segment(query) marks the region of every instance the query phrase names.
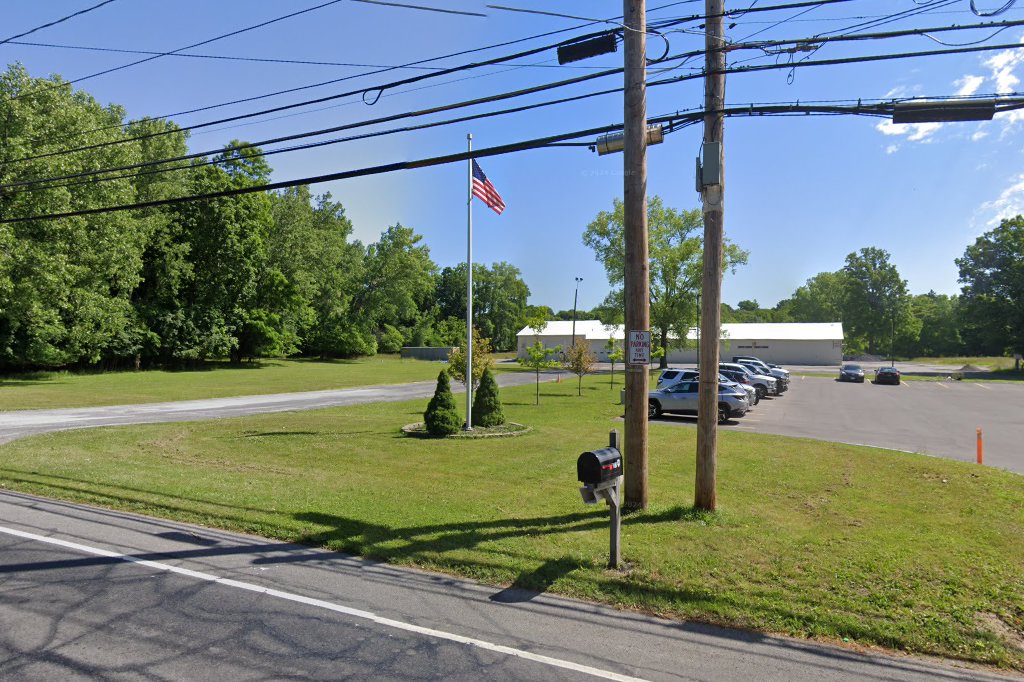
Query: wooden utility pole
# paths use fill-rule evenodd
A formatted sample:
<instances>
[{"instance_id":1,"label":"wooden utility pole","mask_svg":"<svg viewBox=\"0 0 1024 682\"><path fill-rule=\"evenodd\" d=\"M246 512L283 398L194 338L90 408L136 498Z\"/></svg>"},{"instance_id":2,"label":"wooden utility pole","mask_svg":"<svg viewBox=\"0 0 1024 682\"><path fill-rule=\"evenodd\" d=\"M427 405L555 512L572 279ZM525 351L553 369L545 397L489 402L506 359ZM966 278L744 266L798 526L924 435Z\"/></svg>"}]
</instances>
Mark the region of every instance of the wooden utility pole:
<instances>
[{"instance_id":1,"label":"wooden utility pole","mask_svg":"<svg viewBox=\"0 0 1024 682\"><path fill-rule=\"evenodd\" d=\"M723 135L724 130L725 46L723 22L724 0L706 0L706 68L703 167L709 171L702 173L701 185L704 225L703 279L701 301L701 327L700 366L695 494L695 508L713 511L716 507L718 371L721 330L720 306L723 259L724 172Z\"/></svg>"},{"instance_id":2,"label":"wooden utility pole","mask_svg":"<svg viewBox=\"0 0 1024 682\"><path fill-rule=\"evenodd\" d=\"M649 268L646 181L646 33L645 0L624 0L624 182L624 217L625 267L624 275L625 323L627 339L630 331L649 331ZM649 364L627 364L625 383L625 509L646 509L648 504L648 426L647 415L649 372Z\"/></svg>"}]
</instances>

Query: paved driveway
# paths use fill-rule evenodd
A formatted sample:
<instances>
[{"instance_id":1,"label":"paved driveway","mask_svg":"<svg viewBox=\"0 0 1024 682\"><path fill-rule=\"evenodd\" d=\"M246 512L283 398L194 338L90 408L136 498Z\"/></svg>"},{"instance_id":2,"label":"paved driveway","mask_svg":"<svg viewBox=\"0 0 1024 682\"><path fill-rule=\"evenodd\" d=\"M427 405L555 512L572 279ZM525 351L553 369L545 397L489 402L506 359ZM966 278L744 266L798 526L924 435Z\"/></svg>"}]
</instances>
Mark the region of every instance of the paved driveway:
<instances>
[{"instance_id":1,"label":"paved driveway","mask_svg":"<svg viewBox=\"0 0 1024 682\"><path fill-rule=\"evenodd\" d=\"M378 402L391 402L429 398L435 390L436 381L425 381L406 384L373 386L345 389L231 397L199 400L97 407L0 412L0 444L27 436L56 431L95 427L149 423L191 421L277 412L295 411ZM537 380L532 372L497 373L496 380L501 387L531 384ZM541 373L540 381L555 381L559 373ZM452 381L452 391L457 394L464 393L464 385Z\"/></svg>"},{"instance_id":2,"label":"paved driveway","mask_svg":"<svg viewBox=\"0 0 1024 682\"><path fill-rule=\"evenodd\" d=\"M723 429L794 436L874 446L974 462L976 457L976 428L983 429L984 464L1024 473L1024 385L962 381L905 381L900 386L840 383L829 377L793 376L790 390L781 397L763 401L746 416L727 425ZM695 419L664 419L666 423L695 423Z\"/></svg>"}]
</instances>

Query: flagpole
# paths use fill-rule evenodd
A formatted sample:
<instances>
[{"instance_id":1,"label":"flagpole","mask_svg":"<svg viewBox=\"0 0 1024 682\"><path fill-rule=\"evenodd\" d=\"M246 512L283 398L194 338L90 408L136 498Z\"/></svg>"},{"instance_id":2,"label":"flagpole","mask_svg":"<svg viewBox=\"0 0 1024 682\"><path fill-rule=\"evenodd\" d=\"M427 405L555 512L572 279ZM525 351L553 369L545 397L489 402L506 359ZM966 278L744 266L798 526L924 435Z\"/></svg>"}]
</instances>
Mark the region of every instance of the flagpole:
<instances>
[{"instance_id":1,"label":"flagpole","mask_svg":"<svg viewBox=\"0 0 1024 682\"><path fill-rule=\"evenodd\" d=\"M473 188L473 158L467 159L468 173L467 218L467 311L466 316L467 334L465 358L466 362L466 418L465 431L472 431L472 407L473 399L472 362L473 340L472 307L473 302L472 291L473 274L472 269L472 210ZM468 151L472 152L472 135L470 132L467 136Z\"/></svg>"}]
</instances>

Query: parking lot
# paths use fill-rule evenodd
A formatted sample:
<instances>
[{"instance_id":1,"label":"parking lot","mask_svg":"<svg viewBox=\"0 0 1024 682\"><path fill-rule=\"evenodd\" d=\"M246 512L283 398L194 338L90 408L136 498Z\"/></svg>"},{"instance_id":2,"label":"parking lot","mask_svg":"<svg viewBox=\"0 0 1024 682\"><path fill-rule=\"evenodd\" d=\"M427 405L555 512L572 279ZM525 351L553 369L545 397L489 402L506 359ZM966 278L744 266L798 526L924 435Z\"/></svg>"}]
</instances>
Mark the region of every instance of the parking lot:
<instances>
[{"instance_id":1,"label":"parking lot","mask_svg":"<svg viewBox=\"0 0 1024 682\"><path fill-rule=\"evenodd\" d=\"M830 377L793 375L789 391L779 397L765 399L745 416L721 427L726 430L785 435L880 447L973 462L976 457L976 428L983 429L984 464L1024 473L1024 385L965 381L905 381L898 386L848 383L841 383ZM695 425L697 419L684 417L662 417L658 423Z\"/></svg>"}]
</instances>

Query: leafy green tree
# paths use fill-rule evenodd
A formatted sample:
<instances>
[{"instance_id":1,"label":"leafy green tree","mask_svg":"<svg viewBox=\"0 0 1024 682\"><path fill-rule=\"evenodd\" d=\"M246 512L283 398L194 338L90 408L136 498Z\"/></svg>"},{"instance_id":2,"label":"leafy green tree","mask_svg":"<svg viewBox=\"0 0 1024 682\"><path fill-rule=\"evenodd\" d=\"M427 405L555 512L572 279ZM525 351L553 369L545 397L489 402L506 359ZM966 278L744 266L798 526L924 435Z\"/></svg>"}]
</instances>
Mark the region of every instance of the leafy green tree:
<instances>
[{"instance_id":1,"label":"leafy green tree","mask_svg":"<svg viewBox=\"0 0 1024 682\"><path fill-rule=\"evenodd\" d=\"M360 242L348 242L353 228L340 203L332 201L329 193L314 198L307 186L300 186L272 194L273 227L269 239L271 263L283 274L294 290L293 305L286 308L284 322L290 334L301 339L302 350L325 359L330 356L365 354L372 341L372 335L353 310L353 299L362 283L364 249ZM362 341L352 344L345 337L354 330L361 332Z\"/></svg>"},{"instance_id":2,"label":"leafy green tree","mask_svg":"<svg viewBox=\"0 0 1024 682\"><path fill-rule=\"evenodd\" d=\"M404 332L412 329L421 321L434 302L436 265L429 256L429 248L420 242L424 239L412 229L397 224L386 229L378 242L369 246L366 251L365 264L360 290L353 307L356 319L364 320L372 334L380 334L386 323Z\"/></svg>"},{"instance_id":3,"label":"leafy green tree","mask_svg":"<svg viewBox=\"0 0 1024 682\"><path fill-rule=\"evenodd\" d=\"M474 264L473 275L473 311L474 323L499 351L515 350L518 332L524 325L527 318L527 299L531 292L522 279L519 269L505 262L495 262L488 268L481 264ZM439 274L436 295L440 318L466 318L466 264L462 263L456 266L443 268Z\"/></svg>"},{"instance_id":4,"label":"leafy green tree","mask_svg":"<svg viewBox=\"0 0 1024 682\"><path fill-rule=\"evenodd\" d=\"M270 197L263 192L237 196L175 205L174 210L187 251L188 270L181 288L180 306L175 312L174 327L161 334L165 343L171 342L165 353L179 360L192 361L229 354L233 362L264 354L285 354L293 349L293 339L287 335L282 312L291 302L289 284L269 260L268 238L273 222ZM218 164L196 168L190 189L197 194L246 187L266 182L271 170L256 147L242 150L229 149L214 158ZM234 147L241 144L237 139L229 146Z\"/></svg>"},{"instance_id":5,"label":"leafy green tree","mask_svg":"<svg viewBox=\"0 0 1024 682\"><path fill-rule=\"evenodd\" d=\"M869 246L847 256L843 280L844 287L843 310L844 331L854 338L860 337L864 340L868 353L874 354L889 350L892 340L897 334L911 336L915 333L914 327L919 324L911 314L910 298L905 280L900 278L897 268L889 262L889 252Z\"/></svg>"},{"instance_id":6,"label":"leafy green tree","mask_svg":"<svg viewBox=\"0 0 1024 682\"><path fill-rule=\"evenodd\" d=\"M961 301L963 309L964 335L969 344L985 354L999 355L1024 352L1024 217L1003 220L999 226L977 238L973 244L967 247L962 258L956 259L962 290Z\"/></svg>"},{"instance_id":7,"label":"leafy green tree","mask_svg":"<svg viewBox=\"0 0 1024 682\"><path fill-rule=\"evenodd\" d=\"M546 325L545 317L536 315L529 320L528 325L535 333L533 344L526 348L526 357L518 357L517 362L522 366L532 369L535 373L536 388L535 393L535 404L539 406L539 375L542 370L557 368L560 363L553 358L561 352L561 345L548 348L544 346L540 339L540 335Z\"/></svg>"},{"instance_id":8,"label":"leafy green tree","mask_svg":"<svg viewBox=\"0 0 1024 682\"><path fill-rule=\"evenodd\" d=\"M567 370L578 376L578 395L582 396L582 377L587 374L593 371L597 361L597 357L590 348L589 342L583 339L578 339L575 344L569 347L565 352L565 357L563 364Z\"/></svg>"},{"instance_id":9,"label":"leafy green tree","mask_svg":"<svg viewBox=\"0 0 1024 682\"><path fill-rule=\"evenodd\" d=\"M482 337L479 330L474 327L473 332L472 366L471 373L473 388L475 391L482 377L483 373L494 366L494 361L491 346L489 340ZM448 371L452 378L464 384L467 384L467 362L464 347L465 342L463 339L463 346L453 348L450 352L448 358Z\"/></svg>"},{"instance_id":10,"label":"leafy green tree","mask_svg":"<svg viewBox=\"0 0 1024 682\"><path fill-rule=\"evenodd\" d=\"M479 388L474 395L472 418L473 426L490 427L499 426L505 423L505 419L499 395L497 382L489 369L485 369L481 377Z\"/></svg>"},{"instance_id":11,"label":"leafy green tree","mask_svg":"<svg viewBox=\"0 0 1024 682\"><path fill-rule=\"evenodd\" d=\"M702 217L700 209L678 211L664 206L660 197L654 196L648 202L649 253L650 263L650 314L652 330L658 335L656 344L662 348L661 366L666 368L668 349L686 344L688 331L698 321L697 297L701 289L703 270ZM592 248L597 258L604 266L612 290L605 304L623 310L623 293L625 254L623 202L615 199L612 212L601 211L588 226L583 237L584 244ZM725 244L723 260L725 269L732 272L738 265L746 263L748 254L727 240Z\"/></svg>"},{"instance_id":12,"label":"leafy green tree","mask_svg":"<svg viewBox=\"0 0 1024 682\"><path fill-rule=\"evenodd\" d=\"M610 388L613 388L615 383L615 364L622 361L625 355L623 346L615 339L610 337L606 345L608 352L607 357L611 365L611 369Z\"/></svg>"},{"instance_id":13,"label":"leafy green tree","mask_svg":"<svg viewBox=\"0 0 1024 682\"><path fill-rule=\"evenodd\" d=\"M843 321L844 298L846 293L846 274L843 270L836 272L822 272L807 280L805 284L797 289L791 298L779 304L778 308L784 308L787 316L795 322L832 322Z\"/></svg>"},{"instance_id":14,"label":"leafy green tree","mask_svg":"<svg viewBox=\"0 0 1024 682\"><path fill-rule=\"evenodd\" d=\"M456 433L459 429L462 421L459 416L451 389L447 373L441 370L438 377L435 393L424 412L424 423L428 432L432 435L440 437Z\"/></svg>"},{"instance_id":15,"label":"leafy green tree","mask_svg":"<svg viewBox=\"0 0 1024 682\"><path fill-rule=\"evenodd\" d=\"M897 350L900 354L910 357L933 357L954 356L960 354L963 346L959 326L958 301L956 297L937 294L932 290L925 294L912 296L912 314L919 322L920 331L917 338L908 343L898 338Z\"/></svg>"},{"instance_id":16,"label":"leafy green tree","mask_svg":"<svg viewBox=\"0 0 1024 682\"><path fill-rule=\"evenodd\" d=\"M150 225L142 215L123 212L5 225L0 231L0 367L53 366L99 363L115 346L132 355L147 336L132 308L131 295L141 278L141 264ZM0 185L135 163L143 157L138 143L104 145L125 139L124 109L115 105L103 107L85 92L76 92L57 75L47 79L32 78L23 67L14 64L0 76ZM15 189L0 194L0 217L17 217L41 213L69 211L134 202L138 195L134 182L126 177L103 182L55 183L47 188ZM44 156L67 146L67 140L87 140L96 146L75 154Z\"/></svg>"}]
</instances>

